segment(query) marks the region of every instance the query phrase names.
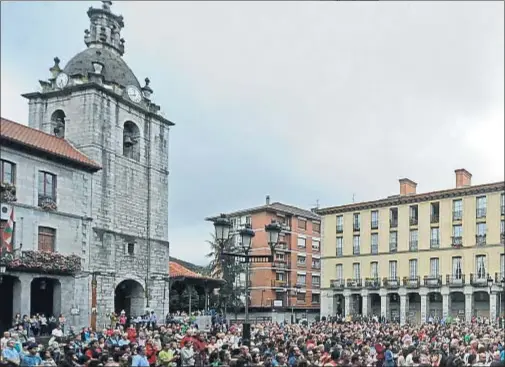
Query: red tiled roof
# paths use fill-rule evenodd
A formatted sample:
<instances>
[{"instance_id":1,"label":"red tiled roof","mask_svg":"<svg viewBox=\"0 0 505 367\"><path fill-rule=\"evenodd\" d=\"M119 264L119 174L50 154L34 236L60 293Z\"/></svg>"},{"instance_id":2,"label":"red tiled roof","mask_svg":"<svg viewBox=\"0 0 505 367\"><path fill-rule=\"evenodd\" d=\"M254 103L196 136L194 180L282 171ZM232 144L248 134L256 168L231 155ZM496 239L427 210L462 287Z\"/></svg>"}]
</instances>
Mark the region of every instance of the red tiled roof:
<instances>
[{"instance_id":1,"label":"red tiled roof","mask_svg":"<svg viewBox=\"0 0 505 367\"><path fill-rule=\"evenodd\" d=\"M174 278L178 277L195 278L205 278L205 277L184 267L178 263L174 262L175 261L170 261L169 264L170 277Z\"/></svg>"},{"instance_id":2,"label":"red tiled roof","mask_svg":"<svg viewBox=\"0 0 505 367\"><path fill-rule=\"evenodd\" d=\"M15 122L1 117L0 120L0 138L32 148L49 154L57 157L66 159L95 170L101 169L100 165L92 160L75 148L66 140L46 133L41 131Z\"/></svg>"}]
</instances>

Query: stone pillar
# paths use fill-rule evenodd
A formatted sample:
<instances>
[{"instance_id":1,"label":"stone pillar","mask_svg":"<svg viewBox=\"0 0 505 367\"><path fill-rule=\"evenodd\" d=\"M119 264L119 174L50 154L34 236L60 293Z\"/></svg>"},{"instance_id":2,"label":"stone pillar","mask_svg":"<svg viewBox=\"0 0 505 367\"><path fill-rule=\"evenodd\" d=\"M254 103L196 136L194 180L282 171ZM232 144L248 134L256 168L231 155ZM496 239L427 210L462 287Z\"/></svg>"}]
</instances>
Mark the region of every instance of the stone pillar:
<instances>
[{"instance_id":1,"label":"stone pillar","mask_svg":"<svg viewBox=\"0 0 505 367\"><path fill-rule=\"evenodd\" d=\"M400 325L404 325L406 322L407 303L407 295L403 294L402 294L400 296Z\"/></svg>"},{"instance_id":2,"label":"stone pillar","mask_svg":"<svg viewBox=\"0 0 505 367\"><path fill-rule=\"evenodd\" d=\"M384 317L385 319L389 319L388 315L389 307L389 296L387 293L387 292L380 293L381 301L381 317Z\"/></svg>"},{"instance_id":3,"label":"stone pillar","mask_svg":"<svg viewBox=\"0 0 505 367\"><path fill-rule=\"evenodd\" d=\"M333 294L333 291L323 291L321 295L321 307L320 311L321 313L321 317L330 317L336 314L335 298Z\"/></svg>"},{"instance_id":4,"label":"stone pillar","mask_svg":"<svg viewBox=\"0 0 505 367\"><path fill-rule=\"evenodd\" d=\"M472 317L473 295L473 293L469 292L468 293L465 289L465 321L470 324Z\"/></svg>"},{"instance_id":5,"label":"stone pillar","mask_svg":"<svg viewBox=\"0 0 505 367\"><path fill-rule=\"evenodd\" d=\"M450 304L450 295L448 291L448 290L444 292L444 289L442 292L443 303L442 306L442 316L444 319L448 317L449 316Z\"/></svg>"},{"instance_id":6,"label":"stone pillar","mask_svg":"<svg viewBox=\"0 0 505 367\"><path fill-rule=\"evenodd\" d=\"M204 290L205 294L205 312L208 312L209 310L209 290L206 286Z\"/></svg>"},{"instance_id":7,"label":"stone pillar","mask_svg":"<svg viewBox=\"0 0 505 367\"><path fill-rule=\"evenodd\" d=\"M21 316L26 315L31 315L31 288L32 276L27 274L23 274L19 276L21 287L21 296L20 309L16 312L20 312Z\"/></svg>"},{"instance_id":8,"label":"stone pillar","mask_svg":"<svg viewBox=\"0 0 505 367\"><path fill-rule=\"evenodd\" d=\"M368 289L367 291L366 289L361 291L362 303L362 314L364 317L368 316L371 310L371 300L368 293Z\"/></svg>"},{"instance_id":9,"label":"stone pillar","mask_svg":"<svg viewBox=\"0 0 505 367\"><path fill-rule=\"evenodd\" d=\"M489 315L491 324L495 324L497 316L497 297L496 293L490 293L490 303L489 307L490 311Z\"/></svg>"},{"instance_id":10,"label":"stone pillar","mask_svg":"<svg viewBox=\"0 0 505 367\"><path fill-rule=\"evenodd\" d=\"M351 296L350 292L345 292L344 290L344 316L346 317L352 314L351 305Z\"/></svg>"},{"instance_id":11,"label":"stone pillar","mask_svg":"<svg viewBox=\"0 0 505 367\"><path fill-rule=\"evenodd\" d=\"M427 320L427 298L427 294L425 293L420 293L421 301L421 323L425 323Z\"/></svg>"}]
</instances>

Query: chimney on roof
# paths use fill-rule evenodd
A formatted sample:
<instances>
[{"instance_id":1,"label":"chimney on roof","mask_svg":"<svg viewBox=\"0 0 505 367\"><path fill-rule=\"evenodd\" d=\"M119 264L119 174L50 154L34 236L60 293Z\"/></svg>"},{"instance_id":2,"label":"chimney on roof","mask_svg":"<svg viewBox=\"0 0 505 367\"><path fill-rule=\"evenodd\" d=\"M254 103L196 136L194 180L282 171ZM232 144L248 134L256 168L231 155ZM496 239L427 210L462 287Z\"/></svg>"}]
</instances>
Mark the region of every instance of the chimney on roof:
<instances>
[{"instance_id":1,"label":"chimney on roof","mask_svg":"<svg viewBox=\"0 0 505 367\"><path fill-rule=\"evenodd\" d=\"M401 178L403 179L399 179L400 187L400 195L409 195L416 194L416 191L417 183L407 178Z\"/></svg>"},{"instance_id":2,"label":"chimney on roof","mask_svg":"<svg viewBox=\"0 0 505 367\"><path fill-rule=\"evenodd\" d=\"M270 197L268 194L266 197L266 205L270 205Z\"/></svg>"},{"instance_id":3,"label":"chimney on roof","mask_svg":"<svg viewBox=\"0 0 505 367\"><path fill-rule=\"evenodd\" d=\"M456 188L468 187L471 186L471 182L472 174L465 169L463 168L461 169L457 169L455 170L456 180Z\"/></svg>"}]
</instances>

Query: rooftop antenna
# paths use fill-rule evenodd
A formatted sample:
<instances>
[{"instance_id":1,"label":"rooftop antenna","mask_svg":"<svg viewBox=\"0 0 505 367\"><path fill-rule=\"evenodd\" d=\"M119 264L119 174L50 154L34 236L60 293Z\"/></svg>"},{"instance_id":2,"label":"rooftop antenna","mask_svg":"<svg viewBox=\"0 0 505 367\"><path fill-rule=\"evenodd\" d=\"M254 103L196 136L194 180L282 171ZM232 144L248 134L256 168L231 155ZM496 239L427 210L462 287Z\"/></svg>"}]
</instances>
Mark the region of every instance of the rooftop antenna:
<instances>
[{"instance_id":1,"label":"rooftop antenna","mask_svg":"<svg viewBox=\"0 0 505 367\"><path fill-rule=\"evenodd\" d=\"M315 206L318 210L319 208L319 199L316 199L316 203Z\"/></svg>"},{"instance_id":2,"label":"rooftop antenna","mask_svg":"<svg viewBox=\"0 0 505 367\"><path fill-rule=\"evenodd\" d=\"M352 202L355 203L355 193L353 193L352 198Z\"/></svg>"}]
</instances>

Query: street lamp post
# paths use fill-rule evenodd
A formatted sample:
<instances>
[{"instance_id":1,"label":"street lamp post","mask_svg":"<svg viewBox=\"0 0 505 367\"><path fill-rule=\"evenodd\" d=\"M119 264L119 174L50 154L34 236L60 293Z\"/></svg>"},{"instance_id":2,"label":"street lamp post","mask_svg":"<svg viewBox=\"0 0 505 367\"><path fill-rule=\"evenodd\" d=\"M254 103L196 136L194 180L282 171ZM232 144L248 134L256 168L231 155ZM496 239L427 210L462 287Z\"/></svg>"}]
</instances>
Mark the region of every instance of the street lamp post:
<instances>
[{"instance_id":1,"label":"street lamp post","mask_svg":"<svg viewBox=\"0 0 505 367\"><path fill-rule=\"evenodd\" d=\"M488 274L487 279L487 283L489 290L489 315L490 319L491 319L491 307L492 309L491 299L492 291L493 281L492 277ZM490 321L493 325L496 320L491 320ZM496 304L493 306L496 307Z\"/></svg>"},{"instance_id":2,"label":"street lamp post","mask_svg":"<svg viewBox=\"0 0 505 367\"><path fill-rule=\"evenodd\" d=\"M249 268L251 263L264 263L273 262L275 249L278 243L279 235L282 229L280 224L273 220L269 224L265 225L265 231L268 236L268 244L270 248L270 254L254 255L250 253L252 248L252 240L255 235L254 230L248 224L238 232L241 238L241 244L242 252L229 252L225 251L224 246L230 237L231 224L226 215L222 214L214 222L216 240L220 246L220 256L237 259L242 263L246 265L245 293L245 320L243 324L242 344L249 346L250 342L249 301L249 277L250 279Z\"/></svg>"}]
</instances>

